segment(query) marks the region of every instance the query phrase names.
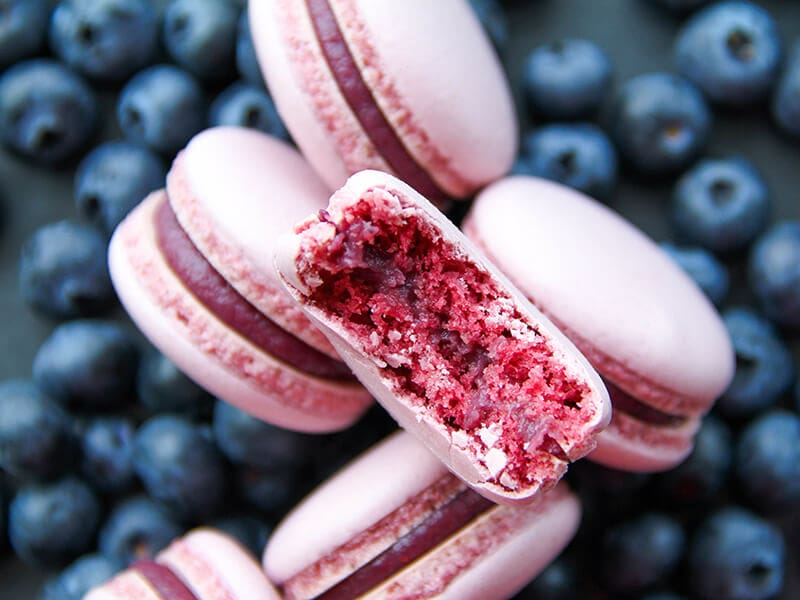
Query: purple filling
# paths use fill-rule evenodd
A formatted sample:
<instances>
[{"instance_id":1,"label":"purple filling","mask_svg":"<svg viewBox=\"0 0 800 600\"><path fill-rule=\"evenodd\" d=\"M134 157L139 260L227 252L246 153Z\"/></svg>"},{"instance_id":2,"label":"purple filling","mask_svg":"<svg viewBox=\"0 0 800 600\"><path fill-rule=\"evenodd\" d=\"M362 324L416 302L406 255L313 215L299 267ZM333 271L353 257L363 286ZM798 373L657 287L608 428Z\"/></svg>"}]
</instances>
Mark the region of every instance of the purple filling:
<instances>
[{"instance_id":1,"label":"purple filling","mask_svg":"<svg viewBox=\"0 0 800 600\"><path fill-rule=\"evenodd\" d=\"M445 199L449 196L442 191L426 171L412 157L382 112L365 82L342 34L328 0L307 0L306 4L323 54L341 92L367 136L398 177L406 182L429 199Z\"/></svg>"},{"instance_id":2,"label":"purple filling","mask_svg":"<svg viewBox=\"0 0 800 600\"><path fill-rule=\"evenodd\" d=\"M641 402L608 381L604 380L608 390L613 409L624 413L642 422L657 426L666 427L678 427L687 422L687 416L669 414L658 410L647 405Z\"/></svg>"},{"instance_id":3,"label":"purple filling","mask_svg":"<svg viewBox=\"0 0 800 600\"><path fill-rule=\"evenodd\" d=\"M385 581L405 567L447 539L477 517L496 505L472 490L466 489L444 504L434 509L428 517L416 527L400 538L389 548L330 589L317 596L315 600L349 600L357 597Z\"/></svg>"},{"instance_id":4,"label":"purple filling","mask_svg":"<svg viewBox=\"0 0 800 600\"><path fill-rule=\"evenodd\" d=\"M181 227L169 204L165 201L156 212L156 237L166 261L174 273L197 298L208 309L220 320L265 352L308 374L335 380L354 380L353 375L346 365L313 348L275 324L242 297L213 267L201 254Z\"/></svg>"},{"instance_id":5,"label":"purple filling","mask_svg":"<svg viewBox=\"0 0 800 600\"><path fill-rule=\"evenodd\" d=\"M165 600L199 600L194 594L172 570L168 567L150 560L144 560L134 563L131 567L131 569L141 574L155 590L159 596Z\"/></svg>"}]
</instances>

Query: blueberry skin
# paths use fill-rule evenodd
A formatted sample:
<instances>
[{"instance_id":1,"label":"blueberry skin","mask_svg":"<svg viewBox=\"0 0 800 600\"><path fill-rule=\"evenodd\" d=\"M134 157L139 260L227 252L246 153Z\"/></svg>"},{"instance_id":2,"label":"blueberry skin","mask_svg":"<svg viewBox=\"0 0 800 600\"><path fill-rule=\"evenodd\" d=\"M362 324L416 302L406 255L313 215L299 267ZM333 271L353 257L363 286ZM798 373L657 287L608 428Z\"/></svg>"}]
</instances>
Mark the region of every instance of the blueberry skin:
<instances>
[{"instance_id":1,"label":"blueberry skin","mask_svg":"<svg viewBox=\"0 0 800 600\"><path fill-rule=\"evenodd\" d=\"M153 417L142 424L137 432L134 443L134 467L149 495L162 503L174 512L178 518L188 522L205 520L216 515L225 503L227 484L225 461L217 448L203 433L201 429L185 419L175 416L166 415Z\"/></svg>"},{"instance_id":2,"label":"blueberry skin","mask_svg":"<svg viewBox=\"0 0 800 600\"><path fill-rule=\"evenodd\" d=\"M171 65L156 65L140 72L128 81L121 91L117 108L117 116L120 127L128 139L145 145L166 156L172 156L179 150L197 133L206 126L207 104L204 92L197 80L186 71Z\"/></svg>"},{"instance_id":3,"label":"blueberry skin","mask_svg":"<svg viewBox=\"0 0 800 600\"><path fill-rule=\"evenodd\" d=\"M33 379L40 387L64 405L78 408L100 410L124 406L133 396L138 357L138 349L132 335L117 322L93 320L74 320L58 326L39 348L33 362Z\"/></svg>"},{"instance_id":4,"label":"blueberry skin","mask_svg":"<svg viewBox=\"0 0 800 600\"><path fill-rule=\"evenodd\" d=\"M38 53L43 47L49 22L51 9L50 0L0 0L0 12L3 16L3 23L0 29L0 71L13 64Z\"/></svg>"},{"instance_id":5,"label":"blueberry skin","mask_svg":"<svg viewBox=\"0 0 800 600\"><path fill-rule=\"evenodd\" d=\"M549 119L575 119L583 117L598 109L610 86L612 75L611 63L606 53L596 44L588 40L576 39L564 39L535 48L526 59L523 76L523 89L526 100L533 114Z\"/></svg>"},{"instance_id":6,"label":"blueberry skin","mask_svg":"<svg viewBox=\"0 0 800 600\"><path fill-rule=\"evenodd\" d=\"M679 15L683 15L687 12L694 10L704 5L708 4L711 0L649 0L654 4L658 5Z\"/></svg>"},{"instance_id":7,"label":"blueberry skin","mask_svg":"<svg viewBox=\"0 0 800 600\"><path fill-rule=\"evenodd\" d=\"M711 130L712 116L707 103L698 89L686 79L669 73L656 72L639 75L625 83L615 98L611 111L609 131L619 151L632 167L643 174L664 175L682 170L692 163L705 147Z\"/></svg>"},{"instance_id":8,"label":"blueberry skin","mask_svg":"<svg viewBox=\"0 0 800 600\"><path fill-rule=\"evenodd\" d=\"M749 257L748 274L751 289L755 292L760 307L768 317L780 325L800 329L800 221L783 221L774 225L756 241Z\"/></svg>"},{"instance_id":9,"label":"blueberry skin","mask_svg":"<svg viewBox=\"0 0 800 600\"><path fill-rule=\"evenodd\" d=\"M118 495L130 490L137 481L133 465L133 442L136 428L132 420L121 417L104 417L90 420L81 434L81 446L82 452L81 471L85 479L100 493Z\"/></svg>"},{"instance_id":10,"label":"blueberry skin","mask_svg":"<svg viewBox=\"0 0 800 600\"><path fill-rule=\"evenodd\" d=\"M209 412L214 400L212 396L189 378L167 357L152 347L143 357L139 365L136 378L137 395L140 403L153 413L184 413L193 415Z\"/></svg>"},{"instance_id":11,"label":"blueberry skin","mask_svg":"<svg viewBox=\"0 0 800 600\"><path fill-rule=\"evenodd\" d=\"M81 600L89 590L106 582L124 568L121 562L94 553L84 555L73 562L54 578L47 582L43 588L39 600Z\"/></svg>"},{"instance_id":12,"label":"blueberry skin","mask_svg":"<svg viewBox=\"0 0 800 600\"><path fill-rule=\"evenodd\" d=\"M732 418L748 417L772 405L790 388L795 376L792 355L786 344L782 341L769 321L749 309L734 307L726 310L723 314L723 320L730 336L736 355L736 368L733 380L728 388L717 402L716 409L722 415Z\"/></svg>"},{"instance_id":13,"label":"blueberry skin","mask_svg":"<svg viewBox=\"0 0 800 600\"><path fill-rule=\"evenodd\" d=\"M739 482L745 493L752 503L760 509L769 512L777 512L794 509L800 502L800 416L785 410L776 410L762 415L743 430L737 446L736 470Z\"/></svg>"},{"instance_id":14,"label":"blueberry skin","mask_svg":"<svg viewBox=\"0 0 800 600\"><path fill-rule=\"evenodd\" d=\"M253 42L249 24L249 11L245 8L240 15L237 27L236 58L236 64L238 72L243 79L248 83L258 88L266 88L266 84L258 62L257 56Z\"/></svg>"},{"instance_id":15,"label":"blueberry skin","mask_svg":"<svg viewBox=\"0 0 800 600\"><path fill-rule=\"evenodd\" d=\"M260 518L256 516L242 515L238 515L216 520L211 523L210 526L227 534L236 540L254 556L258 559L262 556L265 547L271 533L271 528Z\"/></svg>"},{"instance_id":16,"label":"blueberry skin","mask_svg":"<svg viewBox=\"0 0 800 600\"><path fill-rule=\"evenodd\" d=\"M710 250L721 253L743 248L765 229L769 220L771 208L770 194L764 179L755 166L745 159L740 157L715 160L709 159L701 161L680 178L674 189L671 208L672 218L677 236L691 243L697 244Z\"/></svg>"},{"instance_id":17,"label":"blueberry skin","mask_svg":"<svg viewBox=\"0 0 800 600\"><path fill-rule=\"evenodd\" d=\"M239 9L227 0L173 0L165 12L163 24L163 41L168 52L175 62L203 80L217 80L229 78L235 71L235 61L238 21L240 14Z\"/></svg>"},{"instance_id":18,"label":"blueberry skin","mask_svg":"<svg viewBox=\"0 0 800 600\"><path fill-rule=\"evenodd\" d=\"M796 42L788 57L784 68L779 78L771 103L771 113L778 127L784 132L792 136L800 136L800 42Z\"/></svg>"},{"instance_id":19,"label":"blueberry skin","mask_svg":"<svg viewBox=\"0 0 800 600\"><path fill-rule=\"evenodd\" d=\"M496 51L502 56L507 49L510 37L508 27L507 17L501 4L496 0L469 0L471 7L490 39Z\"/></svg>"},{"instance_id":20,"label":"blueberry skin","mask_svg":"<svg viewBox=\"0 0 800 600\"><path fill-rule=\"evenodd\" d=\"M139 69L152 62L158 50L158 16L149 0L61 0L52 14L49 35L51 48L66 65L91 78L107 81L123 81Z\"/></svg>"},{"instance_id":21,"label":"blueberry skin","mask_svg":"<svg viewBox=\"0 0 800 600\"><path fill-rule=\"evenodd\" d=\"M523 160L527 162L530 174L559 182L598 199L604 200L608 198L613 190L617 177L617 158L614 148L604 132L594 125L587 123L576 124L552 124L544 126L525 136L523 143Z\"/></svg>"},{"instance_id":22,"label":"blueberry skin","mask_svg":"<svg viewBox=\"0 0 800 600\"><path fill-rule=\"evenodd\" d=\"M68 477L52 483L32 485L21 488L11 502L9 509L9 538L16 555L28 565L48 567L62 566L89 550L93 545L101 514L101 504L88 485L75 477Z\"/></svg>"},{"instance_id":23,"label":"blueberry skin","mask_svg":"<svg viewBox=\"0 0 800 600\"><path fill-rule=\"evenodd\" d=\"M726 507L709 516L692 537L688 556L689 582L694 596L701 600L764 600L775 597L780 593L783 583L785 552L784 543L780 531L769 523L738 507Z\"/></svg>"},{"instance_id":24,"label":"blueberry skin","mask_svg":"<svg viewBox=\"0 0 800 600\"><path fill-rule=\"evenodd\" d=\"M764 98L775 81L782 61L783 49L779 31L772 17L766 10L750 2L735 0L715 3L692 16L679 31L675 44L675 63L679 72L694 83L715 103L736 107L746 106Z\"/></svg>"},{"instance_id":25,"label":"blueberry skin","mask_svg":"<svg viewBox=\"0 0 800 600\"><path fill-rule=\"evenodd\" d=\"M164 186L166 175L166 167L160 157L142 145L121 141L111 141L96 147L82 160L77 170L74 183L74 193L77 210L79 215L109 235L128 213L151 192Z\"/></svg>"},{"instance_id":26,"label":"blueberry skin","mask_svg":"<svg viewBox=\"0 0 800 600\"><path fill-rule=\"evenodd\" d=\"M0 469L22 480L45 479L62 474L70 466L75 454L76 445L70 418L57 403L46 395L30 381L12 380L0 383Z\"/></svg>"},{"instance_id":27,"label":"blueberry skin","mask_svg":"<svg viewBox=\"0 0 800 600\"><path fill-rule=\"evenodd\" d=\"M59 63L46 59L33 59L13 65L0 75L0 138L6 147L23 157L44 165L58 164L74 157L87 143L95 132L98 111L94 92L80 77Z\"/></svg>"},{"instance_id":28,"label":"blueberry skin","mask_svg":"<svg viewBox=\"0 0 800 600\"><path fill-rule=\"evenodd\" d=\"M285 469L263 468L242 464L236 466L234 474L235 480L239 494L246 504L258 511L274 517L280 516L299 501L309 491L303 483L303 474L293 469Z\"/></svg>"},{"instance_id":29,"label":"blueberry skin","mask_svg":"<svg viewBox=\"0 0 800 600\"><path fill-rule=\"evenodd\" d=\"M557 558L540 573L520 594L522 598L533 600L580 600L581 596L578 573L574 563L562 555Z\"/></svg>"},{"instance_id":30,"label":"blueberry skin","mask_svg":"<svg viewBox=\"0 0 800 600\"><path fill-rule=\"evenodd\" d=\"M98 536L98 546L100 551L107 559L119 562L126 566L143 559L152 559L174 539L183 534L183 528L169 513L165 508L153 500L143 495L137 495L124 500L113 509L101 527Z\"/></svg>"},{"instance_id":31,"label":"blueberry skin","mask_svg":"<svg viewBox=\"0 0 800 600\"><path fill-rule=\"evenodd\" d=\"M730 277L726 266L722 263L710 252L700 247L691 247L677 246L671 243L661 243L660 246L692 279L710 300L717 306L721 305L727 296L730 286Z\"/></svg>"},{"instance_id":32,"label":"blueberry skin","mask_svg":"<svg viewBox=\"0 0 800 600\"><path fill-rule=\"evenodd\" d=\"M289 140L289 135L280 117L272 99L264 89L240 82L236 82L223 91L211 104L209 121L211 126L234 126L255 129L278 138Z\"/></svg>"}]
</instances>

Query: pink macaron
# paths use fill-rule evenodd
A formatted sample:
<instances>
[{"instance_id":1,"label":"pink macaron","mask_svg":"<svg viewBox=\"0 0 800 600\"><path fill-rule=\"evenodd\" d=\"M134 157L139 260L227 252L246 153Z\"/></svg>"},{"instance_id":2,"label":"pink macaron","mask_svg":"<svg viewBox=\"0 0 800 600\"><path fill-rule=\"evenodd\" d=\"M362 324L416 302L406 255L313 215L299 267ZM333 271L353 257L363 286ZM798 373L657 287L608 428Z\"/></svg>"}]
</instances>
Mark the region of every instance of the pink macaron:
<instances>
[{"instance_id":1,"label":"pink macaron","mask_svg":"<svg viewBox=\"0 0 800 600\"><path fill-rule=\"evenodd\" d=\"M286 599L342 600L356 598L435 598L458 600L498 600L511 597L558 555L574 535L580 519L580 504L564 483L538 496L535 502L523 507L499 506L478 495L452 474L409 433L397 432L364 454L305 499L274 531L263 556L266 573L280 587Z\"/></svg>"},{"instance_id":2,"label":"pink macaron","mask_svg":"<svg viewBox=\"0 0 800 600\"><path fill-rule=\"evenodd\" d=\"M509 177L488 187L476 199L463 223L463 231L527 296L564 331L606 380L614 409L611 425L601 436L591 459L612 467L635 471L665 470L679 463L691 450L700 419L732 380L735 354L719 314L693 281L646 235L605 206L565 186L532 177Z\"/></svg>"},{"instance_id":3,"label":"pink macaron","mask_svg":"<svg viewBox=\"0 0 800 600\"><path fill-rule=\"evenodd\" d=\"M407 184L386 173L366 170L351 177L343 188L334 194L327 208L305 220L277 243L276 264L287 288L325 333L365 386L403 427L414 434L455 473L486 497L502 503L529 503L540 489L552 486L564 474L568 463L594 449L596 434L606 426L611 408L601 379L573 344L506 279L440 211Z\"/></svg>"},{"instance_id":4,"label":"pink macaron","mask_svg":"<svg viewBox=\"0 0 800 600\"><path fill-rule=\"evenodd\" d=\"M110 243L109 260L113 283L126 310L149 339L188 375L217 396L271 423L301 431L332 431L348 426L371 404L371 398L319 331L314 327L279 283L272 260L274 239L297 220L325 206L328 192L299 154L287 144L254 131L236 128L215 128L197 135L179 155L168 175L167 190L152 193L119 226Z\"/></svg>"},{"instance_id":5,"label":"pink macaron","mask_svg":"<svg viewBox=\"0 0 800 600\"><path fill-rule=\"evenodd\" d=\"M465 197L509 171L516 153L517 127L511 95L501 65L467 0L257 0L249 3L250 26L259 61L280 114L295 141L332 191L341 186L349 175L366 168L394 173L434 201Z\"/></svg>"}]
</instances>

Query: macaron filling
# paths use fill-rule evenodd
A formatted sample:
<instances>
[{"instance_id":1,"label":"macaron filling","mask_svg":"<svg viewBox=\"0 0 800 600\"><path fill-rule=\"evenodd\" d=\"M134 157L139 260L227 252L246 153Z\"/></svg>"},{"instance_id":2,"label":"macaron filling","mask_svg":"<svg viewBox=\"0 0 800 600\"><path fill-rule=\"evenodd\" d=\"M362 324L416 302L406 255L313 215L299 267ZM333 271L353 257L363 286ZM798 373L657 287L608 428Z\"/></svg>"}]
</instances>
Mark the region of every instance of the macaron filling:
<instances>
[{"instance_id":1,"label":"macaron filling","mask_svg":"<svg viewBox=\"0 0 800 600\"><path fill-rule=\"evenodd\" d=\"M196 247L181 226L168 202L164 202L158 207L155 217L156 239L165 259L170 268L193 295L221 321L266 353L305 373L326 379L347 381L355 379L346 365L313 348L274 323L239 294L213 267Z\"/></svg>"},{"instance_id":2,"label":"macaron filling","mask_svg":"<svg viewBox=\"0 0 800 600\"><path fill-rule=\"evenodd\" d=\"M131 569L137 572L142 576L161 598L165 600L199 600L191 590L168 566L149 560L142 560L132 564Z\"/></svg>"},{"instance_id":3,"label":"macaron filling","mask_svg":"<svg viewBox=\"0 0 800 600\"><path fill-rule=\"evenodd\" d=\"M402 179L430 199L443 200L449 197L409 152L384 114L361 75L361 71L352 54L328 0L306 0L307 9L323 55L345 100L367 136L398 177Z\"/></svg>"},{"instance_id":4,"label":"macaron filling","mask_svg":"<svg viewBox=\"0 0 800 600\"><path fill-rule=\"evenodd\" d=\"M671 414L661 411L638 400L615 385L604 379L612 404L613 409L612 420L617 412L623 413L643 423L659 427L681 427L685 425L689 419L689 416Z\"/></svg>"}]
</instances>

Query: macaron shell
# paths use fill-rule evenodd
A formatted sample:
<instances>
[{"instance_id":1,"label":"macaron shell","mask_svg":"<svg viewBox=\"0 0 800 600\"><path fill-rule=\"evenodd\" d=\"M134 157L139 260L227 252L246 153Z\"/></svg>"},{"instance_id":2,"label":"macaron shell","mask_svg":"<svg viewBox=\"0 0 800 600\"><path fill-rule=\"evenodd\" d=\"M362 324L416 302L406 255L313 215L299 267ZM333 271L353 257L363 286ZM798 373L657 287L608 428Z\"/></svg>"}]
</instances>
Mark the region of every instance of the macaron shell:
<instances>
[{"instance_id":1,"label":"macaron shell","mask_svg":"<svg viewBox=\"0 0 800 600\"><path fill-rule=\"evenodd\" d=\"M462 228L536 305L556 321L604 376L642 401L673 414L703 414L726 388L732 378L734 365L732 346L719 315L692 280L660 248L635 227L603 205L564 186L532 177L516 176L496 182L479 194Z\"/></svg>"},{"instance_id":2,"label":"macaron shell","mask_svg":"<svg viewBox=\"0 0 800 600\"><path fill-rule=\"evenodd\" d=\"M162 191L152 194L135 208L117 229L109 246L109 263L113 283L123 305L142 332L187 375L219 397L262 419L283 427L308 432L331 431L347 427L372 403L369 394L355 383L329 382L300 372L272 358L220 322L187 290L165 262L154 237L153 216L160 203L166 201L166 194Z\"/></svg>"},{"instance_id":3,"label":"macaron shell","mask_svg":"<svg viewBox=\"0 0 800 600\"><path fill-rule=\"evenodd\" d=\"M84 597L83 600L164 600L142 575L132 570L125 570L103 584L90 590Z\"/></svg>"}]
</instances>

